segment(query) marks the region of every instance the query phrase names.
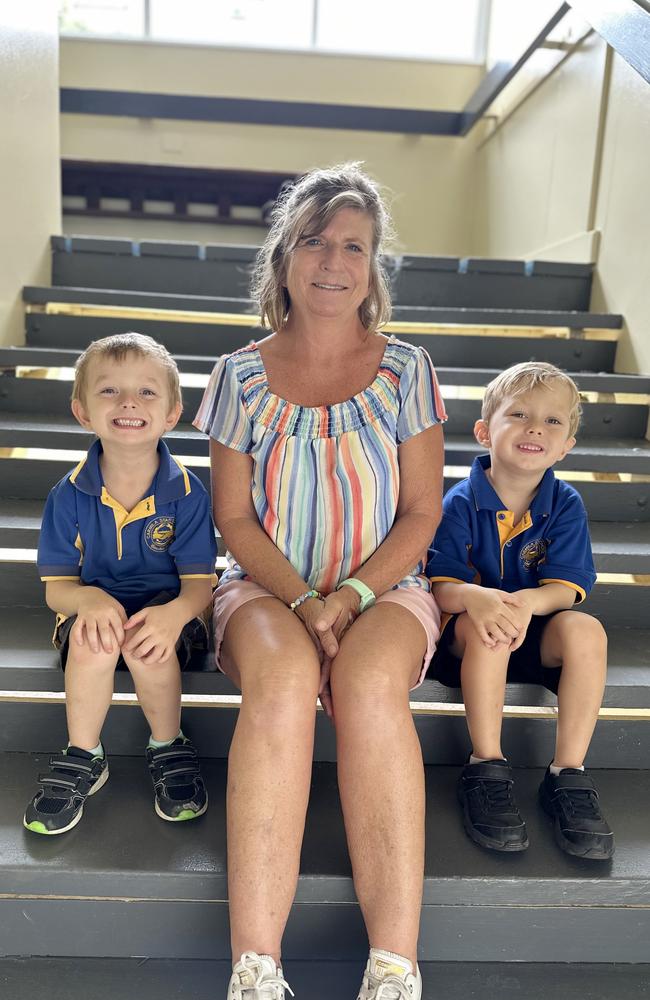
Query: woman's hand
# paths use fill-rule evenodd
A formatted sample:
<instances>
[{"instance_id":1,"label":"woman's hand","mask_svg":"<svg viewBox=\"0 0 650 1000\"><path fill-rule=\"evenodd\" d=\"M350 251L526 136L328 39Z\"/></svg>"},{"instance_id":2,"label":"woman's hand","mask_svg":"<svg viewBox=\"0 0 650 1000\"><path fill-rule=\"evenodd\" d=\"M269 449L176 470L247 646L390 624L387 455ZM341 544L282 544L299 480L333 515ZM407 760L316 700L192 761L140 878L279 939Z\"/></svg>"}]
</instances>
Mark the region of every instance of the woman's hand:
<instances>
[{"instance_id":1,"label":"woman's hand","mask_svg":"<svg viewBox=\"0 0 650 1000\"><path fill-rule=\"evenodd\" d=\"M331 663L339 651L340 641L346 631L359 614L360 596L350 587L344 587L339 591L333 592L323 601L316 599L309 599L299 606L296 610L317 648L321 659L321 674L319 688L319 696L323 709L328 717L334 721L333 705L330 688L330 679Z\"/></svg>"},{"instance_id":2,"label":"woman's hand","mask_svg":"<svg viewBox=\"0 0 650 1000\"><path fill-rule=\"evenodd\" d=\"M360 596L352 587L346 586L329 594L320 607L320 613L315 623L315 627L324 655L332 659L338 654L341 638L359 614Z\"/></svg>"}]
</instances>

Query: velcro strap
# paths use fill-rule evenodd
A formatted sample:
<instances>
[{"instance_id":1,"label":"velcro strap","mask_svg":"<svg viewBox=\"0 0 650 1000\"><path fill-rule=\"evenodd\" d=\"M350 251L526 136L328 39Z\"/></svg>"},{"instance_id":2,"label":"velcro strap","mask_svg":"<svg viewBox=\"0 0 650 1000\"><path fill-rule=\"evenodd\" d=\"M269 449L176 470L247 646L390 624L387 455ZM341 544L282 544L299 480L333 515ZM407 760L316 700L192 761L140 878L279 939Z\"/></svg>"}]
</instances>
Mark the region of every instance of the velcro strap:
<instances>
[{"instance_id":1,"label":"velcro strap","mask_svg":"<svg viewBox=\"0 0 650 1000\"><path fill-rule=\"evenodd\" d=\"M593 781L588 775L582 774L561 774L556 778L555 789L556 793L566 790L579 790L596 792Z\"/></svg>"},{"instance_id":2,"label":"velcro strap","mask_svg":"<svg viewBox=\"0 0 650 1000\"><path fill-rule=\"evenodd\" d=\"M93 761L86 761L76 757L70 757L64 754L59 756L54 756L50 758L50 766L58 771L62 770L69 771L82 775L92 775L93 771Z\"/></svg>"},{"instance_id":3,"label":"velcro strap","mask_svg":"<svg viewBox=\"0 0 650 1000\"><path fill-rule=\"evenodd\" d=\"M509 768L505 768L498 765L492 765L488 763L484 763L477 765L469 765L477 767L477 772L463 775L463 781L482 780L500 781L507 782L512 784L514 780L511 775Z\"/></svg>"},{"instance_id":4,"label":"velcro strap","mask_svg":"<svg viewBox=\"0 0 650 1000\"><path fill-rule=\"evenodd\" d=\"M55 774L50 773L48 774L39 775L39 783L45 788L60 789L64 789L72 793L77 790L78 779L69 778L63 775L59 776Z\"/></svg>"}]
</instances>

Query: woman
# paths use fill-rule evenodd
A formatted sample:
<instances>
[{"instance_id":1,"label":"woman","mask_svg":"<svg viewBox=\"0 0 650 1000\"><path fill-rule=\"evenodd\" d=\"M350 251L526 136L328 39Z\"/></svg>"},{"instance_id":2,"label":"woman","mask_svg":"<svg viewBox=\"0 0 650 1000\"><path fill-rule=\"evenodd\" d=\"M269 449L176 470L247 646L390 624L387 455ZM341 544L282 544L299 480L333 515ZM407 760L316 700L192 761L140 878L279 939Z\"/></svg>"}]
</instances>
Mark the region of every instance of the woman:
<instances>
[{"instance_id":1,"label":"woman","mask_svg":"<svg viewBox=\"0 0 650 1000\"><path fill-rule=\"evenodd\" d=\"M421 569L440 515L443 450L441 423L446 417L431 362L423 351L377 332L390 316L389 290L379 254L389 221L376 186L354 164L309 173L278 203L267 241L260 251L254 285L263 323L275 333L218 361L194 424L210 434L214 518L229 550L228 565L215 596L217 663L242 691L242 705L228 760L228 863L231 931L234 965L228 1000L284 999L286 986L280 964L281 940L296 888L310 782L317 694L336 724L339 787L356 890L372 947L359 998L381 997L420 998L421 981L416 959L424 854L424 776L420 747L409 708L409 689L419 684L438 637L439 615Z\"/></svg>"}]
</instances>

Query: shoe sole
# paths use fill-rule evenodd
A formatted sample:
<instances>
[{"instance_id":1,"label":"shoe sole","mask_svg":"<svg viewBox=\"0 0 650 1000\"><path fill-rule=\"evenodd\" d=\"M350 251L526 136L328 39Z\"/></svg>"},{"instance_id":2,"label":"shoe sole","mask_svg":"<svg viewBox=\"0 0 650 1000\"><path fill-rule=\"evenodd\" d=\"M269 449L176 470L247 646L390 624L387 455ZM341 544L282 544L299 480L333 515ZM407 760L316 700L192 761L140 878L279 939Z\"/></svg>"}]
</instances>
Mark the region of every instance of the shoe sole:
<instances>
[{"instance_id":1,"label":"shoe sole","mask_svg":"<svg viewBox=\"0 0 650 1000\"><path fill-rule=\"evenodd\" d=\"M463 827L468 837L476 844L484 848L504 853L519 853L529 848L529 841L528 837L522 842L498 842L480 833L471 823L463 798L459 795L459 802L462 808L463 816Z\"/></svg>"},{"instance_id":2,"label":"shoe sole","mask_svg":"<svg viewBox=\"0 0 650 1000\"><path fill-rule=\"evenodd\" d=\"M161 810L156 799L154 797L154 806L156 814L162 819L168 822L183 822L192 820L200 817L205 814L208 808L208 799L206 794L206 801L203 807L198 811L189 810L189 809L184 810L176 816L168 816Z\"/></svg>"},{"instance_id":3,"label":"shoe sole","mask_svg":"<svg viewBox=\"0 0 650 1000\"><path fill-rule=\"evenodd\" d=\"M23 817L23 824L24 828L39 835L54 836L65 833L72 829L80 822L83 815L84 805L82 805L78 813L68 825L60 829L52 830L47 828L44 824L37 820L28 824ZM109 775L108 765L105 770L97 781L88 793L88 797L94 794L102 788L107 782Z\"/></svg>"},{"instance_id":4,"label":"shoe sole","mask_svg":"<svg viewBox=\"0 0 650 1000\"><path fill-rule=\"evenodd\" d=\"M600 849L592 847L582 851L575 846L570 840L565 837L559 825L559 822L545 796L540 788L539 799L540 803L544 811L553 823L554 838L559 847L566 853L572 856L589 860L595 860L606 861L611 859L615 852L615 846L612 833L611 840L611 844Z\"/></svg>"}]
</instances>

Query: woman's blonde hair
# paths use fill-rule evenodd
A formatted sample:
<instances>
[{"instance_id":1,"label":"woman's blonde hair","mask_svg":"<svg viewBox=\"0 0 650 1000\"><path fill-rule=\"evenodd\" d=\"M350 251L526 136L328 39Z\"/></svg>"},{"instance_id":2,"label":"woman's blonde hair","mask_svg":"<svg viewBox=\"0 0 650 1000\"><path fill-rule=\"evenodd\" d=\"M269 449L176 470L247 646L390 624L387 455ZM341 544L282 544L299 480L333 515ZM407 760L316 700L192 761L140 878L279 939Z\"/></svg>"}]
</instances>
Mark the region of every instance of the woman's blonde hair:
<instances>
[{"instance_id":1,"label":"woman's blonde hair","mask_svg":"<svg viewBox=\"0 0 650 1000\"><path fill-rule=\"evenodd\" d=\"M76 361L74 382L71 396L72 400L79 399L83 405L85 401L89 366L94 359L107 358L111 360L123 361L127 354L134 354L140 357L152 358L161 364L166 374L171 407L182 402L179 374L176 362L164 346L149 336L135 332L128 332L123 334L116 334L92 342Z\"/></svg>"},{"instance_id":2,"label":"woman's blonde hair","mask_svg":"<svg viewBox=\"0 0 650 1000\"><path fill-rule=\"evenodd\" d=\"M486 388L482 405L482 418L487 424L505 398L516 397L539 387L550 388L561 386L568 388L570 397L569 420L569 437L573 437L578 429L582 412L579 392L572 378L566 373L550 363L531 361L517 364L503 371L490 382Z\"/></svg>"},{"instance_id":3,"label":"woman's blonde hair","mask_svg":"<svg viewBox=\"0 0 650 1000\"><path fill-rule=\"evenodd\" d=\"M390 284L380 257L386 243L392 236L392 226L388 211L377 186L360 168L359 163L348 163L329 168L313 170L287 189L273 208L269 233L258 254L252 279L251 292L259 307L262 326L278 331L285 324L290 308L290 298L286 286L287 258L297 247L303 235L321 233L337 211L351 207L367 214L372 221L373 233L370 254L369 292L359 309L360 321L372 333L390 320L391 310Z\"/></svg>"}]
</instances>

